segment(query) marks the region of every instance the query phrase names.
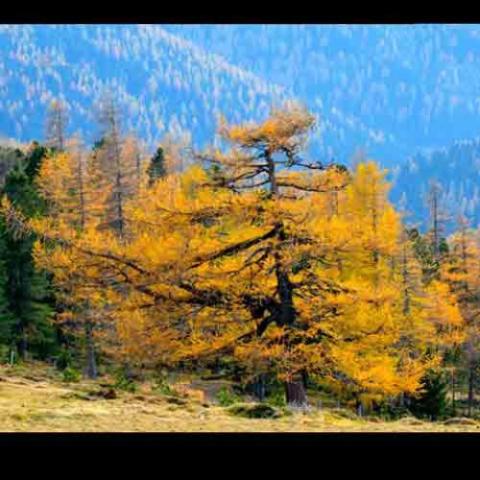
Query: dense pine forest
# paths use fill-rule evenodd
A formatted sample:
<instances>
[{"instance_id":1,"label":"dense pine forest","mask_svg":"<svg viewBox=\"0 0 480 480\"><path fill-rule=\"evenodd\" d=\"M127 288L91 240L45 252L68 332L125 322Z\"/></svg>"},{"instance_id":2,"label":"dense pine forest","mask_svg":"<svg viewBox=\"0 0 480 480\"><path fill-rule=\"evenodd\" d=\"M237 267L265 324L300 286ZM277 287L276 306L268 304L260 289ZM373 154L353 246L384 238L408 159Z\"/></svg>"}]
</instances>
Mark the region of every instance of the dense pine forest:
<instances>
[{"instance_id":1,"label":"dense pine forest","mask_svg":"<svg viewBox=\"0 0 480 480\"><path fill-rule=\"evenodd\" d=\"M46 138L40 143L3 145L0 150L2 189L0 228L0 363L9 370L45 365L66 385L85 381L105 383L104 398L115 398L119 391L135 392L141 382L152 381L162 394L175 396L175 378L184 375L209 382L226 381L212 401L242 415L322 409L322 401L354 416L392 420L413 416L424 421L446 421L460 417L478 418L480 279L480 237L461 210L445 211L443 187L433 179L427 185L425 204L429 228L418 229L406 210L390 202L389 172L367 156L357 155L353 164L319 160L308 153L307 144L316 133L316 118L302 105L291 101L273 109L262 121L232 124L222 118L212 144L200 150L166 136L152 154L125 125L125 113L110 94L94 107L98 134L93 144L67 134L68 113L62 100L52 101L45 122Z\"/></svg>"}]
</instances>

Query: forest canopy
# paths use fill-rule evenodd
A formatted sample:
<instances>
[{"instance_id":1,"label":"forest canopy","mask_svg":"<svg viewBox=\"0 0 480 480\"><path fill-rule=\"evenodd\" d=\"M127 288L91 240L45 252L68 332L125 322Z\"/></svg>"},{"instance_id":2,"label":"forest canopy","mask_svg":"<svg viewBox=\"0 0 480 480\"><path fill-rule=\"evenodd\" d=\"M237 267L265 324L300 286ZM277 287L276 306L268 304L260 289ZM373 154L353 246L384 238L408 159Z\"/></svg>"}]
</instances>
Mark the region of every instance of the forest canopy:
<instances>
[{"instance_id":1,"label":"forest canopy","mask_svg":"<svg viewBox=\"0 0 480 480\"><path fill-rule=\"evenodd\" d=\"M387 172L370 159L360 159L352 169L343 164L308 158L305 147L315 128L315 117L301 105L291 104L272 110L268 118L258 123L229 124L224 118L217 129L222 142L202 151L188 152L169 139L149 158L135 136L124 134L114 100L108 97L101 108L102 139L88 150L79 137L65 138L65 117L60 103L51 104L48 146L33 145L27 154L7 152L21 158L6 175L2 201L1 290L0 338L8 357L30 353L42 359L73 348L82 359L87 377L97 377L99 358L132 368L195 370L221 364L238 381L258 383L269 377L284 385L287 404L307 405L307 386L313 382L340 397L368 406L389 402L418 401L429 380L454 368L468 372L472 393L477 369L478 309L480 255L478 234L462 219L457 233L447 242L436 228L424 235L406 225L401 213L390 203ZM22 296L12 304L12 292Z\"/></svg>"}]
</instances>

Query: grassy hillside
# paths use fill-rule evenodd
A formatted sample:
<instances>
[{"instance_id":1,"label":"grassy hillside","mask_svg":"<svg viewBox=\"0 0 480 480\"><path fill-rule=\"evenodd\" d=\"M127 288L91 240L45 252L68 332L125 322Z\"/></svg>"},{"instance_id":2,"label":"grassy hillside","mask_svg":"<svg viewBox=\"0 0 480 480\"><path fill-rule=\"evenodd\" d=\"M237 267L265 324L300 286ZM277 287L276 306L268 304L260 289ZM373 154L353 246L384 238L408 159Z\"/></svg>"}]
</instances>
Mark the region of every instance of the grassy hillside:
<instances>
[{"instance_id":1,"label":"grassy hillside","mask_svg":"<svg viewBox=\"0 0 480 480\"><path fill-rule=\"evenodd\" d=\"M467 419L455 419L455 423L444 422L430 423L411 418L406 418L393 422L357 418L348 411L332 409L313 409L309 412L286 412L279 410L279 417L254 419L238 417L230 413L232 407L220 407L210 395L214 382L210 386L203 384L202 388L176 384L169 394L158 392L151 383L140 384L134 393L110 389L111 379L105 378L97 382L83 381L76 383L64 383L55 369L39 364L30 364L19 367L0 366L0 431L5 432L194 432L357 432L364 431L421 432L480 432L480 422Z\"/></svg>"}]
</instances>

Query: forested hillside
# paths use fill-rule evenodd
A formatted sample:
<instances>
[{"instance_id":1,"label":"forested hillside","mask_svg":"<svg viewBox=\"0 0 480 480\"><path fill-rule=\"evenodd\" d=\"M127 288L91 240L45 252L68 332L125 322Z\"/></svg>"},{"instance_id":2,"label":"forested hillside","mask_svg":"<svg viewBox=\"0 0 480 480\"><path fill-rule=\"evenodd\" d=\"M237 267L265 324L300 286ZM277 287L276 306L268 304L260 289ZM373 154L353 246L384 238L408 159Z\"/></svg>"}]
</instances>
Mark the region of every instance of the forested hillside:
<instances>
[{"instance_id":1,"label":"forested hillside","mask_svg":"<svg viewBox=\"0 0 480 480\"><path fill-rule=\"evenodd\" d=\"M224 56L231 62L260 76L287 88L290 93L304 102L323 118L321 142L326 151L342 158L348 157L357 147L363 147L386 167L403 160L418 148L444 147L456 140L477 136L479 127L478 68L478 45L480 31L478 25L304 25L202 26L182 26L165 26L168 31L188 39L208 50Z\"/></svg>"},{"instance_id":2,"label":"forested hillside","mask_svg":"<svg viewBox=\"0 0 480 480\"><path fill-rule=\"evenodd\" d=\"M258 115L266 115L271 103L285 97L283 88L229 63L223 58L210 53L158 26L71 25L67 26L5 26L0 28L0 49L6 53L0 61L1 101L0 107L5 112L0 121L0 130L5 136L29 140L43 137L45 112L52 99L59 97L65 100L71 115L71 131L80 130L90 141L96 133L92 118L92 112L105 90L112 90L126 113L126 128L133 128L150 147L154 146L166 131L179 135L195 131L194 143L201 144L212 136L219 112L225 113L237 120L254 112Z\"/></svg>"},{"instance_id":3,"label":"forested hillside","mask_svg":"<svg viewBox=\"0 0 480 480\"><path fill-rule=\"evenodd\" d=\"M480 193L479 189L480 181L480 143L477 139L468 141L456 142L449 147L415 155L408 159L406 163L392 170L391 177L395 185L392 192L392 200L407 212L407 220L425 230L431 227L429 223L429 192L433 181L439 184L440 189L439 196L440 206L442 210L444 234L450 233L455 229L459 216L464 216L470 220L472 226L477 227L480 223Z\"/></svg>"},{"instance_id":4,"label":"forested hillside","mask_svg":"<svg viewBox=\"0 0 480 480\"><path fill-rule=\"evenodd\" d=\"M74 115L73 128L89 129L88 117L92 101L97 98L102 88L108 85L116 90L119 101L124 102L137 117L138 133L149 142L156 141L163 128L175 127L195 131L194 142L205 142L214 134L216 112L226 114L231 122L266 115L271 102L296 97L322 118L318 142L319 154L347 158L359 147L364 147L384 164L401 161L420 147L444 147L453 141L476 136L479 128L478 77L477 54L480 30L474 25L354 26L201 25L137 26L133 25L5 26L0 32L0 46L7 54L2 57L2 106L7 114L0 127L5 135L29 140L43 134L41 119L50 98L64 94Z\"/></svg>"},{"instance_id":5,"label":"forested hillside","mask_svg":"<svg viewBox=\"0 0 480 480\"><path fill-rule=\"evenodd\" d=\"M220 115L225 115L228 121L259 120L267 116L271 103L279 105L288 98L304 102L319 121L317 131L310 139L312 155L323 161L335 160L349 164L359 148L395 172L406 164L395 183L393 197L396 202L405 192L418 220L425 224L422 186L431 179L421 167L416 173L413 185L408 176L410 158L427 151L447 149L457 141L475 138L479 132L478 61L479 27L474 25L345 26L217 25L79 25L13 26L5 25L0 28L0 48L5 53L0 60L0 135L22 141L43 139L45 111L53 98L63 98L70 113L69 133L79 130L90 144L98 136L93 118L104 90L112 90L125 112L126 128L136 132L152 152L167 132L198 147L206 145L214 136ZM473 188L448 177L449 196L462 196L449 204L464 211L475 223L479 214ZM439 182L447 182L446 171L441 168Z\"/></svg>"}]
</instances>

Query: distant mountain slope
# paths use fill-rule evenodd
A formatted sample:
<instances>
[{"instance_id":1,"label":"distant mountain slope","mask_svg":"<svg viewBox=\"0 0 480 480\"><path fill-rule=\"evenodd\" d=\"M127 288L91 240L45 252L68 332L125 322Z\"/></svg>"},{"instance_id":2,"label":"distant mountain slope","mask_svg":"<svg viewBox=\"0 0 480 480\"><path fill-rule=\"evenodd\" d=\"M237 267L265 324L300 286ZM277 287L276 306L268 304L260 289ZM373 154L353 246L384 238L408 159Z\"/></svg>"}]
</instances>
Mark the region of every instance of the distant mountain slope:
<instances>
[{"instance_id":1,"label":"distant mountain slope","mask_svg":"<svg viewBox=\"0 0 480 480\"><path fill-rule=\"evenodd\" d=\"M278 105L289 99L300 99L319 117L318 130L312 137L310 153L320 159L348 162L358 147L391 170L396 183L391 196L398 202L404 195L414 221L424 221L426 211L424 196L430 177L434 174L445 186L451 210L463 210L476 222L480 221L478 200L477 141L461 143L462 139L476 137L480 132L480 25L398 25L392 26L259 25L0 25L0 137L15 138L22 142L43 137L45 109L53 97L62 97L68 102L70 111L70 132L81 130L89 143L98 137L93 108L104 90L111 88L124 108L126 129L137 131L151 149L167 131L191 137L194 146L202 146L213 139L218 116L221 112L232 122L264 118L272 104ZM436 151L431 160L418 151Z\"/></svg>"},{"instance_id":2,"label":"distant mountain slope","mask_svg":"<svg viewBox=\"0 0 480 480\"><path fill-rule=\"evenodd\" d=\"M211 51L222 55L231 62L285 87L294 95L300 98L324 117L327 131L325 146L333 148L336 155L347 155L356 147L362 147L385 164L401 161L420 147L441 147L460 139L475 137L480 130L480 25L317 25L250 25L220 26L165 26L168 31L180 35Z\"/></svg>"},{"instance_id":3,"label":"distant mountain slope","mask_svg":"<svg viewBox=\"0 0 480 480\"><path fill-rule=\"evenodd\" d=\"M0 58L0 107L4 113L0 119L0 130L5 136L25 139L43 136L43 121L46 107L52 98L58 96L65 98L70 107L72 129L81 129L91 137L96 133L92 115L92 108L106 88L113 89L120 103L125 107L127 128L136 130L152 146L166 130L175 132L194 131L197 144L212 139L218 112L226 112L231 120L237 121L249 114L266 115L272 102L281 102L286 99L285 90L249 72L230 64L220 57L209 53L159 27L83 25L65 26L0 26L0 51L4 53Z\"/></svg>"},{"instance_id":4,"label":"distant mountain slope","mask_svg":"<svg viewBox=\"0 0 480 480\"><path fill-rule=\"evenodd\" d=\"M459 215L466 216L470 221L472 227L480 227L480 138L469 141L456 142L448 148L433 151L427 154L418 154L411 158L403 165L393 171L394 186L391 195L392 200L408 212L406 219L409 223L417 224L423 229L428 228L428 192L430 179L434 179L441 185L440 204L448 219L445 223L446 234L456 228Z\"/></svg>"},{"instance_id":5,"label":"distant mountain slope","mask_svg":"<svg viewBox=\"0 0 480 480\"><path fill-rule=\"evenodd\" d=\"M363 148L383 164L390 165L400 162L420 147L441 147L456 140L476 136L480 129L480 25L355 26L275 25L122 25L0 26L0 110L0 134L24 140L42 135L44 109L51 96L64 96L71 104L72 128L81 128L92 133L91 106L105 87L112 87L127 107L129 128L137 127L149 145L155 143L165 130L191 131L195 143L202 144L213 137L217 114L222 111L232 121L263 117L271 105L293 97L299 98L320 117L319 129L312 143L312 150L317 157L349 159L357 147Z\"/></svg>"}]
</instances>

